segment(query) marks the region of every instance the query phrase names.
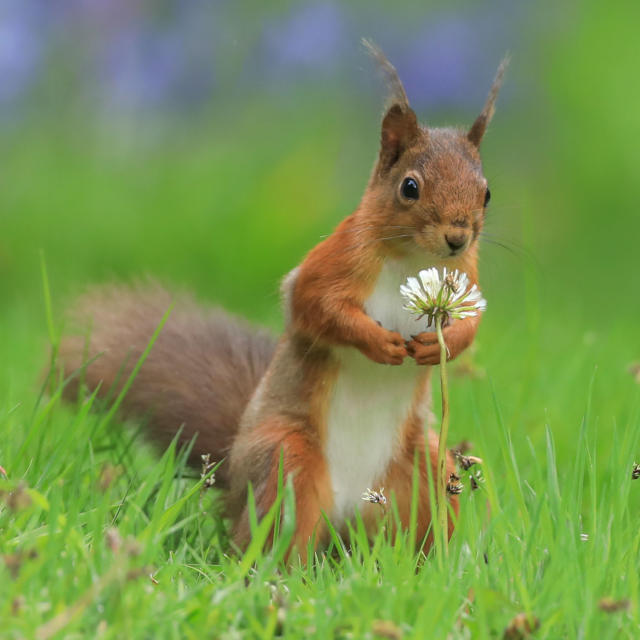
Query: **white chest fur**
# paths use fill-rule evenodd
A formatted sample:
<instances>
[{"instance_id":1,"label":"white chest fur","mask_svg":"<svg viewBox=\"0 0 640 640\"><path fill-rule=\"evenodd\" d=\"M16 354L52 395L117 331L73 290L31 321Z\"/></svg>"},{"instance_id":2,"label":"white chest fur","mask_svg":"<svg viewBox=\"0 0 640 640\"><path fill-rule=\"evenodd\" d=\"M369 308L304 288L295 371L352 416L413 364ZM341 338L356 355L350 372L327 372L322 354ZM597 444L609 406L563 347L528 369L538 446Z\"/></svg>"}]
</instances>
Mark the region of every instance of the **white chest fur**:
<instances>
[{"instance_id":1,"label":"white chest fur","mask_svg":"<svg viewBox=\"0 0 640 640\"><path fill-rule=\"evenodd\" d=\"M412 404L416 383L424 370L408 359L400 366L380 365L368 359L353 347L337 350L340 366L328 413L326 454L334 496L333 520L337 524L350 517L361 504L360 496L368 487L377 490L388 466L394 455L402 426ZM411 261L387 261L383 267L373 292L365 303L365 309L369 316L388 329L398 331L407 339L421 329L413 316L403 309L399 286L425 266L424 259L421 265Z\"/></svg>"}]
</instances>

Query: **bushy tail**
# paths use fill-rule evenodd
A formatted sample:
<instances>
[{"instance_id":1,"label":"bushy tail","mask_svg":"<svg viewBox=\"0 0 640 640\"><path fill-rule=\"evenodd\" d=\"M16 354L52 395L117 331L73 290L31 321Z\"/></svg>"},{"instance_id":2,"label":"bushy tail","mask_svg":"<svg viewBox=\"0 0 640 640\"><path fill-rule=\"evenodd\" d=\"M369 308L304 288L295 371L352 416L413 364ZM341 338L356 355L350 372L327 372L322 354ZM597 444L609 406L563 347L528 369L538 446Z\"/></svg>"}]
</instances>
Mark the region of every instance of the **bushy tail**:
<instances>
[{"instance_id":1,"label":"bushy tail","mask_svg":"<svg viewBox=\"0 0 640 640\"><path fill-rule=\"evenodd\" d=\"M79 384L82 379L91 392L99 386L99 395L118 394L144 351L172 301L175 306L122 403L121 410L126 417L145 417L151 439L166 447L182 425L181 442L188 442L197 434L190 461L199 465L201 454L210 453L212 461L218 461L227 456L235 435L241 415L271 360L276 342L266 331L254 329L241 320L220 310L203 311L187 296L173 296L158 286L130 288L111 286L97 289L80 300L72 315L86 328L84 335L65 337L60 347L60 359L66 377L89 362L85 372L74 377L64 391L68 399L77 398ZM223 464L216 476L216 485L227 486L226 465Z\"/></svg>"}]
</instances>

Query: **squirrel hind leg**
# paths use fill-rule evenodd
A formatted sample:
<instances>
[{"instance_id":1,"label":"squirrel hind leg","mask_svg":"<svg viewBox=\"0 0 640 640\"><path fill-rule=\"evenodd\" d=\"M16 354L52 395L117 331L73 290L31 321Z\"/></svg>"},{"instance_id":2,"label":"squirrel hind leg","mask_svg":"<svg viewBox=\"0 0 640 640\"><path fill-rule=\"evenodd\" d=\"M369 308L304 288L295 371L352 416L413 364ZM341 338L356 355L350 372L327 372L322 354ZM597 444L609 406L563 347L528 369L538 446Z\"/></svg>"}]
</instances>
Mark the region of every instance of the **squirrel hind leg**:
<instances>
[{"instance_id":1,"label":"squirrel hind leg","mask_svg":"<svg viewBox=\"0 0 640 640\"><path fill-rule=\"evenodd\" d=\"M327 465L311 426L290 418L280 417L268 421L251 430L249 437L245 439L242 433L234 445L232 456L233 481L237 491L232 495L235 502L231 509L237 514L233 528L233 539L241 550L248 545L251 537L246 499L246 488L249 481L254 488L257 513L260 519L267 513L277 498L281 459L284 484L291 478L295 497L295 509L296 527L292 543L287 555L298 554L302 561L306 562L306 552L309 541L314 541L314 546L323 541L326 533L322 514L331 512L333 496ZM241 473L236 477L235 469L245 469L248 476ZM273 543L273 530L267 541L267 546Z\"/></svg>"}]
</instances>

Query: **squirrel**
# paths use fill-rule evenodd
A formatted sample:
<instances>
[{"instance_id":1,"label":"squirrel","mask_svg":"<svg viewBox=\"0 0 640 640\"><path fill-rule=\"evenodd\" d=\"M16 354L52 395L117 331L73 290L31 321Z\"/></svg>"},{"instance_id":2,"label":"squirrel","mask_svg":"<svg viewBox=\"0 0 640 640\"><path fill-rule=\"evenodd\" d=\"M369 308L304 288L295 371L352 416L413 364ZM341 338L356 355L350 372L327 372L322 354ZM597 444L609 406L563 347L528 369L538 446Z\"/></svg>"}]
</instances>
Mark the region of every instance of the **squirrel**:
<instances>
[{"instance_id":1,"label":"squirrel","mask_svg":"<svg viewBox=\"0 0 640 640\"><path fill-rule=\"evenodd\" d=\"M59 358L66 376L83 367L83 373L70 379L65 395L76 399L81 377L91 392L121 388L173 299L174 309L120 406L126 416L147 417L151 438L166 446L180 430L180 443L195 441L189 462L197 464L204 453L221 462L215 484L225 491L226 515L231 519L234 543L245 549L250 540L248 485L252 486L258 517L264 516L276 499L280 469L294 486L296 527L291 549L305 550L309 541L328 542L325 515L342 534L357 509L371 537L378 530L379 508L360 499L364 489L381 486L396 502L400 525L409 527L415 459L419 460L416 544L432 545L429 476L436 477L438 436L425 426L430 404L430 371L441 359L435 332L416 332L416 319L403 310L398 287L421 269L434 266L465 271L473 285L478 281L478 241L490 196L478 149L492 117L507 61L501 63L482 111L469 129L421 127L394 67L376 46L367 45L388 79L391 99L382 120L379 155L359 205L285 277L281 286L286 328L279 339L221 310L200 310L190 297L174 297L159 286L101 287L81 299L75 310L91 328L90 338L68 335L60 345ZM472 344L480 318L472 317L452 322L443 332L450 360ZM450 495L449 537L459 510L458 496ZM454 472L453 458L448 452L447 477Z\"/></svg>"}]
</instances>

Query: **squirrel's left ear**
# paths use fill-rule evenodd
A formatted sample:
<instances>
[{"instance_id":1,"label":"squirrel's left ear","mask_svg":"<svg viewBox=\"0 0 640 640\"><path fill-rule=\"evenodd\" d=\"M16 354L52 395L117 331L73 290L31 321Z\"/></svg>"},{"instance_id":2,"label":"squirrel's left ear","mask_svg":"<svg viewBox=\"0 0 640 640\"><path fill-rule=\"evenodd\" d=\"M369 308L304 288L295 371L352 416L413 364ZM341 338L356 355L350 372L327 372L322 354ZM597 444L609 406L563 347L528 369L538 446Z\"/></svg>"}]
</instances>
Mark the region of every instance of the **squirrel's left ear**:
<instances>
[{"instance_id":1,"label":"squirrel's left ear","mask_svg":"<svg viewBox=\"0 0 640 640\"><path fill-rule=\"evenodd\" d=\"M474 122L467 135L468 140L477 147L479 147L487 127L493 116L495 109L495 104L499 90L503 81L504 75L509 63L509 57L505 55L499 66L490 90L487 100L481 113Z\"/></svg>"},{"instance_id":2,"label":"squirrel's left ear","mask_svg":"<svg viewBox=\"0 0 640 640\"><path fill-rule=\"evenodd\" d=\"M402 154L419 136L420 130L416 115L409 105L408 99L404 88L395 68L386 57L380 48L370 41L363 38L362 43L376 62L386 78L390 93L390 106L385 114L382 124L381 139L381 146L377 168L378 173L383 175L392 167Z\"/></svg>"}]
</instances>

